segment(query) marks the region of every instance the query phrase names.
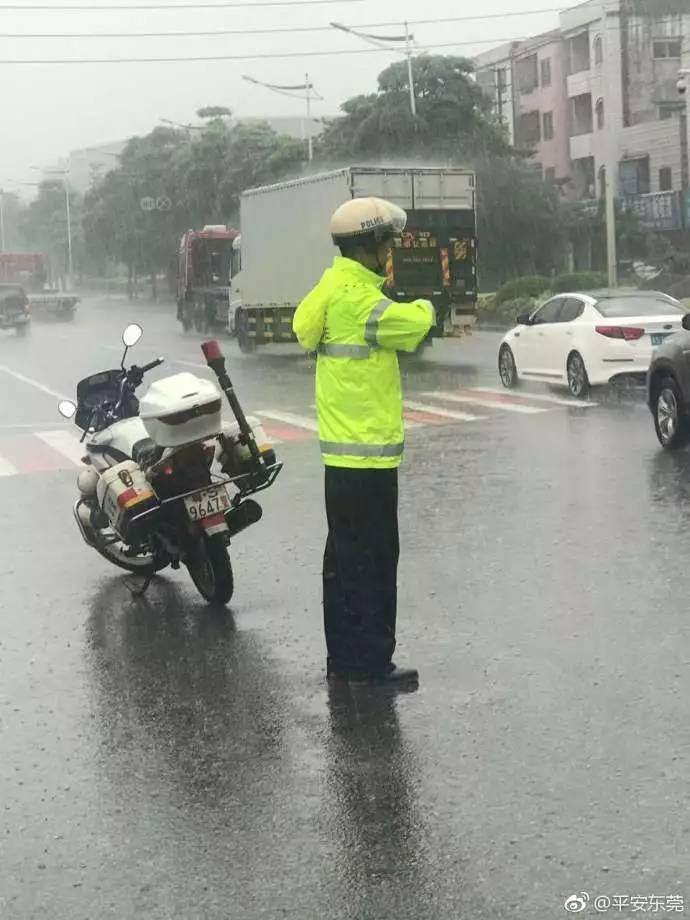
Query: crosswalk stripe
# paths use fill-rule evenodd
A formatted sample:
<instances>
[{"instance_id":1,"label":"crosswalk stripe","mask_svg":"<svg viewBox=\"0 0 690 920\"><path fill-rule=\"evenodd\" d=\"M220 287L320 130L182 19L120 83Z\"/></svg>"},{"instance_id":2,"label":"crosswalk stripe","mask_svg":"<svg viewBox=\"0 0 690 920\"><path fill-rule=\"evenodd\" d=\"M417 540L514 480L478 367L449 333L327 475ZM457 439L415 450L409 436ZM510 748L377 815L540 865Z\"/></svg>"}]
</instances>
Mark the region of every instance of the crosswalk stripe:
<instances>
[{"instance_id":1,"label":"crosswalk stripe","mask_svg":"<svg viewBox=\"0 0 690 920\"><path fill-rule=\"evenodd\" d=\"M59 430L36 432L35 435L52 449L75 464L76 465L82 465L81 460L86 451L74 434L71 431Z\"/></svg>"},{"instance_id":2,"label":"crosswalk stripe","mask_svg":"<svg viewBox=\"0 0 690 920\"><path fill-rule=\"evenodd\" d=\"M272 409L266 410L256 410L253 414L263 417L275 420L282 423L313 432L318 432L318 426L315 420L309 418L304 416L289 412L285 412Z\"/></svg>"},{"instance_id":3,"label":"crosswalk stripe","mask_svg":"<svg viewBox=\"0 0 690 920\"><path fill-rule=\"evenodd\" d=\"M405 428L408 430L419 429L417 428L423 427L423 422L416 417L409 413L404 413L404 420Z\"/></svg>"},{"instance_id":4,"label":"crosswalk stripe","mask_svg":"<svg viewBox=\"0 0 690 920\"><path fill-rule=\"evenodd\" d=\"M560 397L543 394L536 394L531 392L517 393L510 392L510 399L535 401L576 408L585 408L599 406L596 402L576 400L564 397ZM472 392L491 394L506 397L507 393L505 389L485 387L471 387Z\"/></svg>"},{"instance_id":5,"label":"crosswalk stripe","mask_svg":"<svg viewBox=\"0 0 690 920\"><path fill-rule=\"evenodd\" d=\"M479 420L483 417L467 413L455 411L410 400L404 400L404 407L432 416L437 416L444 419L459 421L472 421Z\"/></svg>"},{"instance_id":6,"label":"crosswalk stripe","mask_svg":"<svg viewBox=\"0 0 690 920\"><path fill-rule=\"evenodd\" d=\"M0 456L0 477L5 476L12 476L17 475L19 471L12 463Z\"/></svg>"},{"instance_id":7,"label":"crosswalk stripe","mask_svg":"<svg viewBox=\"0 0 690 920\"><path fill-rule=\"evenodd\" d=\"M457 393L451 393L440 391L436 391L420 394L427 398L433 398L462 404L475 405L483 408L498 409L510 412L533 415L548 411L547 409L524 405L519 405L508 401L506 398L492 397L481 398L480 396L462 395Z\"/></svg>"}]
</instances>

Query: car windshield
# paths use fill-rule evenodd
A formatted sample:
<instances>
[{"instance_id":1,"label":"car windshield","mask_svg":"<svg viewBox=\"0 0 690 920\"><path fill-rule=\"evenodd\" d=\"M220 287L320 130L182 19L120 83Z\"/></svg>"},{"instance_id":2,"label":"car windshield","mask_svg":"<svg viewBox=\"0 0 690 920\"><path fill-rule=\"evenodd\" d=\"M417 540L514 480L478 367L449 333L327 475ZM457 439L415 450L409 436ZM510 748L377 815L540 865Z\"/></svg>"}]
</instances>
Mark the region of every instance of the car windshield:
<instances>
[{"instance_id":1,"label":"car windshield","mask_svg":"<svg viewBox=\"0 0 690 920\"><path fill-rule=\"evenodd\" d=\"M680 305L662 298L650 297L618 297L598 301L595 308L606 318L683 315L684 311Z\"/></svg>"}]
</instances>

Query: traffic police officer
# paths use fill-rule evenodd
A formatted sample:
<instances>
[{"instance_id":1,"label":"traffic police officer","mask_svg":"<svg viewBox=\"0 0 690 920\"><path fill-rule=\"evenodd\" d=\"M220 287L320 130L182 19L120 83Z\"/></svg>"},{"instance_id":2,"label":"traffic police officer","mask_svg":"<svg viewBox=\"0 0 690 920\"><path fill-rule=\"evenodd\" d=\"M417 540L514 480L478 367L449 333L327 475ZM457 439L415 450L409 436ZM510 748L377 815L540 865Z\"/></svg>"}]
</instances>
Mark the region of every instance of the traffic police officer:
<instances>
[{"instance_id":1,"label":"traffic police officer","mask_svg":"<svg viewBox=\"0 0 690 920\"><path fill-rule=\"evenodd\" d=\"M333 242L342 252L295 311L293 329L303 349L317 351L316 394L321 450L326 468L325 483L328 535L323 568L323 596L328 678L353 683L381 682L391 685L416 683L419 675L415 669L397 667L392 660L395 647L398 543L398 469L403 455L404 433L398 351L415 352L436 320L431 302L421 300L399 305L382 296L387 261L395 238L405 227L407 216L401 208L375 197L349 200L333 213L330 228Z\"/></svg>"}]
</instances>

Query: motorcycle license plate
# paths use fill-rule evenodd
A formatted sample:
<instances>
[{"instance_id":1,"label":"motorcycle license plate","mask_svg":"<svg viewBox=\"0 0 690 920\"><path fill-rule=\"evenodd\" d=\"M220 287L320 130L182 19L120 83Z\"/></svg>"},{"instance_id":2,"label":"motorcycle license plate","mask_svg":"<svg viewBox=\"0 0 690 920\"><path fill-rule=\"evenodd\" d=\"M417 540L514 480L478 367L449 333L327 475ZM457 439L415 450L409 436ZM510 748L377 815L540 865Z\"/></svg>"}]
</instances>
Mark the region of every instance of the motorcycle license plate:
<instances>
[{"instance_id":1,"label":"motorcycle license plate","mask_svg":"<svg viewBox=\"0 0 690 920\"><path fill-rule=\"evenodd\" d=\"M183 499L189 516L192 521L201 523L209 519L224 517L224 513L230 509L230 501L225 486L218 486L205 489Z\"/></svg>"}]
</instances>

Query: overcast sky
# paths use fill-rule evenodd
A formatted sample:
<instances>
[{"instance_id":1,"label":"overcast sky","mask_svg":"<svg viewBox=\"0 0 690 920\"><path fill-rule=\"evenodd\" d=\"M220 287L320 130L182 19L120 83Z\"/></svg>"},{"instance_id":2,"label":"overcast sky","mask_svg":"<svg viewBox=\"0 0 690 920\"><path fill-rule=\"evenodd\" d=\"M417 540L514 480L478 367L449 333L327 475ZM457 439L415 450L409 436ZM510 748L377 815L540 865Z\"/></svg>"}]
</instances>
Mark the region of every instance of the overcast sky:
<instances>
[{"instance_id":1,"label":"overcast sky","mask_svg":"<svg viewBox=\"0 0 690 920\"><path fill-rule=\"evenodd\" d=\"M10 180L33 180L29 165L50 163L75 148L106 143L150 130L161 117L188 122L202 104L228 105L236 115L300 115L304 105L241 81L243 72L269 82L299 83L307 70L325 101L314 104L315 115L335 114L344 98L374 89L376 76L394 56L384 53L218 62L74 65L8 65L6 61L28 59L192 56L357 50L368 48L358 38L333 31L234 36L213 34L205 37L76 39L8 38L8 34L27 34L206 31L327 25L332 20L354 25L483 14L515 12L559 6L546 0L483 0L482 4L442 0L422 4L417 0L367 0L285 8L259 6L260 0L254 0L254 8L125 10L124 6L163 4L161 0L12 0L22 10L3 9L11 0L0 0L0 74L2 81L2 109L0 151L0 187L17 188ZM504 40L525 37L557 26L557 12L543 13L474 21L410 26L420 47L456 41L459 47L438 49L440 53L474 54ZM57 7L89 3L122 7L112 11L64 11ZM31 4L47 6L50 10L26 10Z\"/></svg>"}]
</instances>

